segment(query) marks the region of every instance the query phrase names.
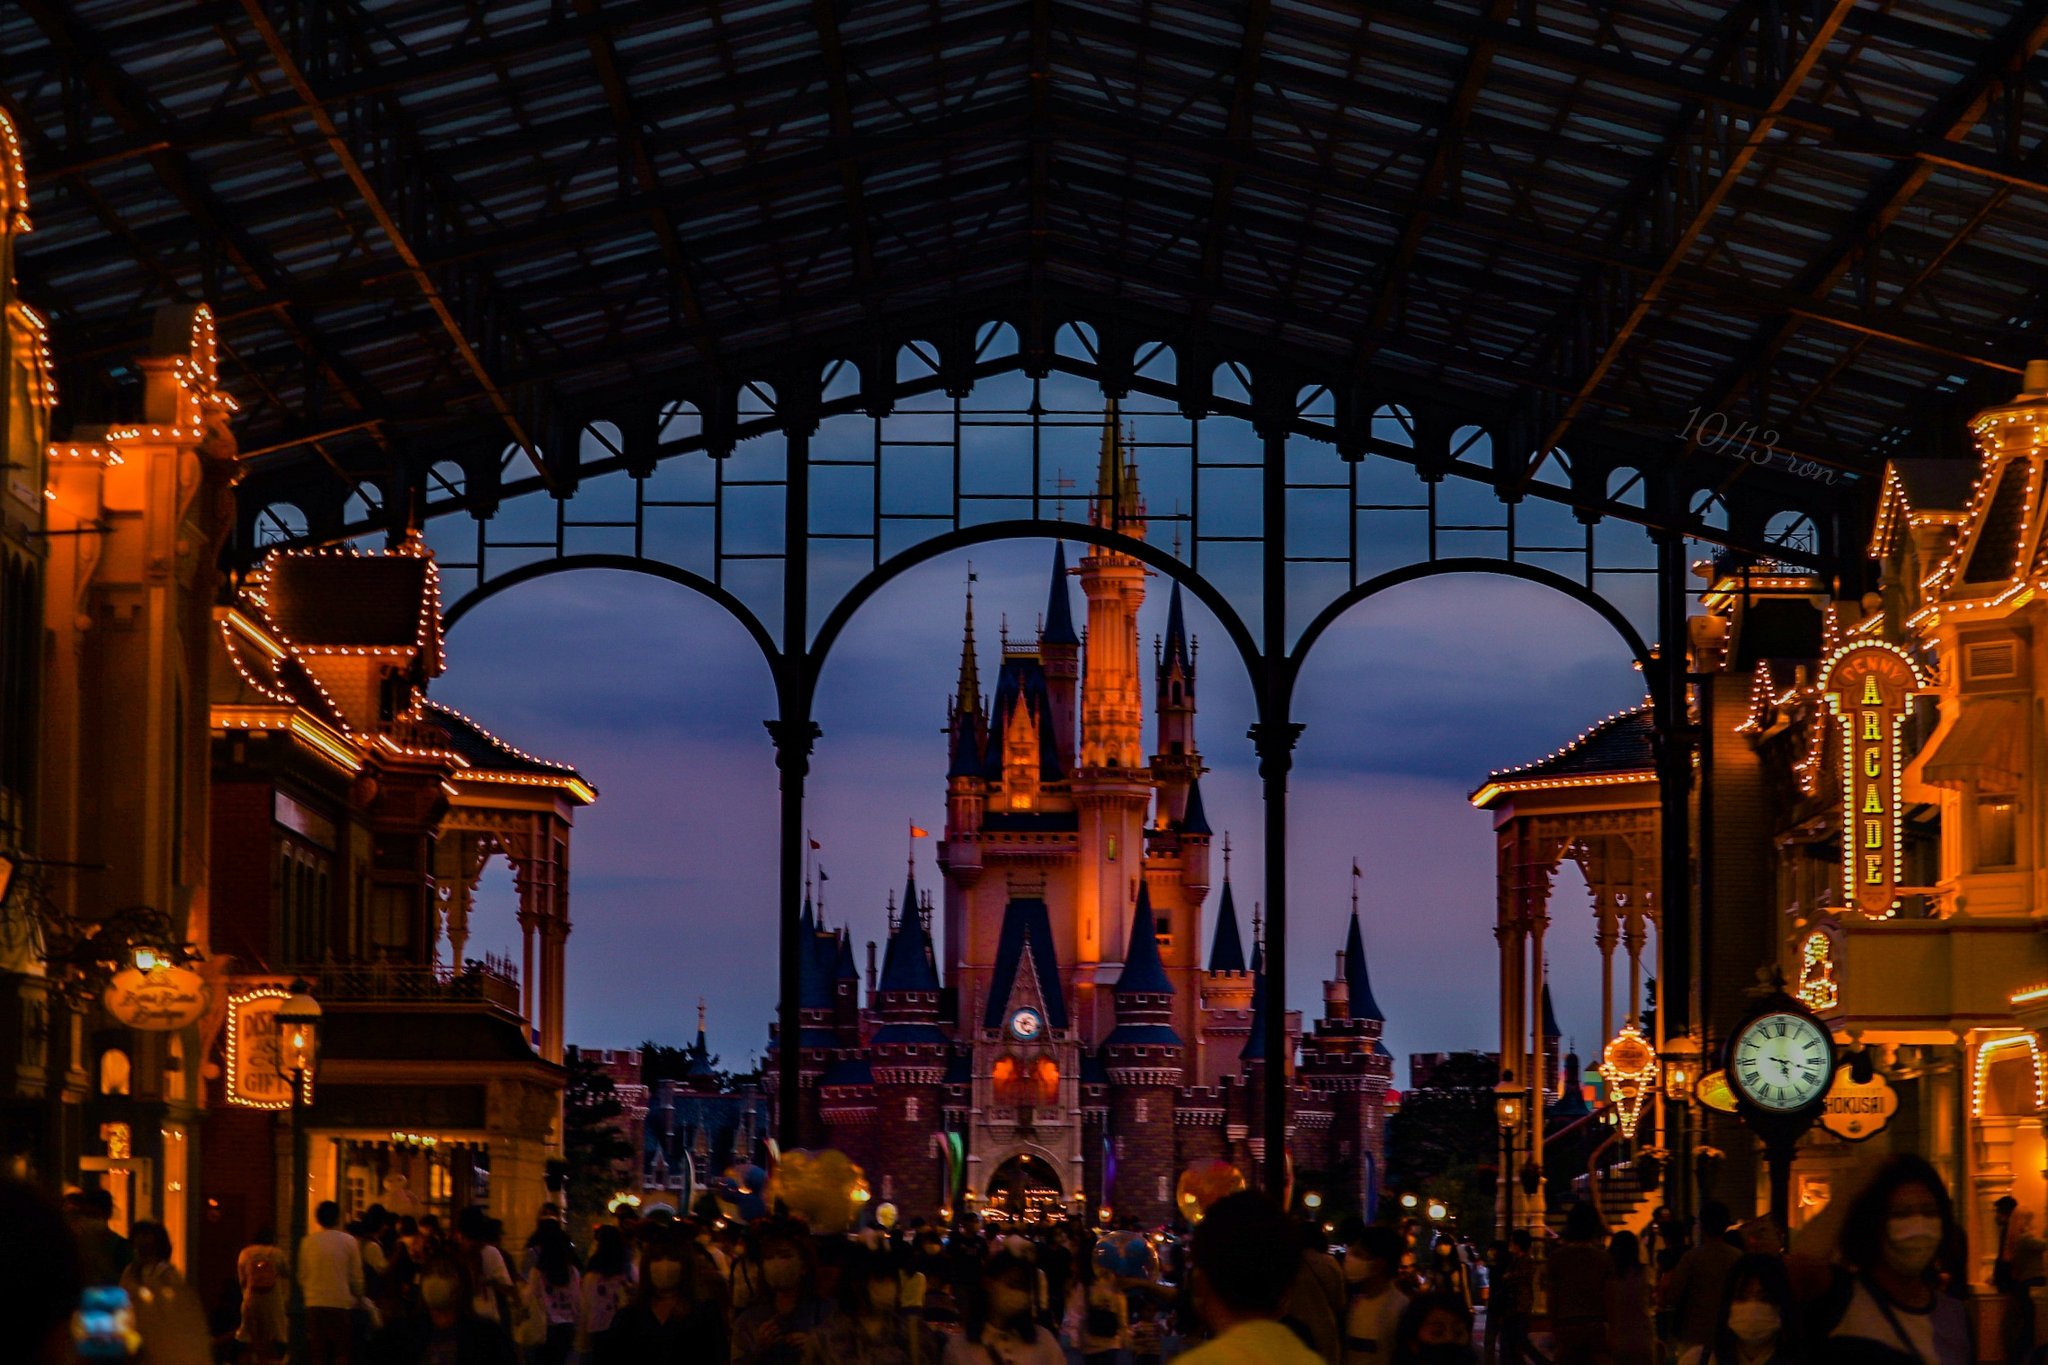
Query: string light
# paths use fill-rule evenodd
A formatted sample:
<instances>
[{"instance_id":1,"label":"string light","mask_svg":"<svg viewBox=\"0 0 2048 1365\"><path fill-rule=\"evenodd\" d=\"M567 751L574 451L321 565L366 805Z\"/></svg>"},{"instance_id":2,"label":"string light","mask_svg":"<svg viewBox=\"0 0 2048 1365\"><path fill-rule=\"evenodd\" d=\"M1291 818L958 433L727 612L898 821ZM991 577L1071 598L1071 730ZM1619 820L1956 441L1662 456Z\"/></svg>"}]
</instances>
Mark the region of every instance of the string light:
<instances>
[{"instance_id":1,"label":"string light","mask_svg":"<svg viewBox=\"0 0 2048 1365\"><path fill-rule=\"evenodd\" d=\"M28 184L22 145L16 126L4 109L0 109L0 154L0 190L4 190L4 198L0 198L0 224L11 234L25 234L33 230L29 210Z\"/></svg>"},{"instance_id":2,"label":"string light","mask_svg":"<svg viewBox=\"0 0 2048 1365\"><path fill-rule=\"evenodd\" d=\"M1997 1053L2024 1047L2030 1052L2034 1082L2034 1105L2037 1110L2043 1107L2044 1093L2048 1093L2048 1084L2044 1084L2042 1057L2037 1039L2031 1032L1998 1038L1984 1043L1979 1047L1974 1071L1971 1113L1973 1117L1982 1117L1984 1096L1988 1072Z\"/></svg>"},{"instance_id":3,"label":"string light","mask_svg":"<svg viewBox=\"0 0 2048 1365\"><path fill-rule=\"evenodd\" d=\"M1880 640L1859 639L1833 650L1821 666L1822 694L1831 713L1838 717L1842 744L1838 764L1842 780L1843 893L1846 905L1856 907L1874 918L1891 918L1900 906L1895 889L1899 880L1903 809L1901 752L1903 727L1910 716L1911 695L1926 690L1929 681L1916 659L1905 648ZM1896 660L1906 668L1908 682L1893 713L1884 750L1890 786L1890 807L1883 813L1889 826L1889 839L1883 852L1887 870L1886 883L1895 890L1889 906L1879 913L1859 904L1857 870L1862 863L1857 844L1857 833L1862 824L1856 804L1857 766L1853 759L1857 742L1856 721L1863 708L1846 704L1836 684L1836 673L1851 656L1875 655ZM1858 675L1867 683L1875 677L1867 671Z\"/></svg>"},{"instance_id":4,"label":"string light","mask_svg":"<svg viewBox=\"0 0 2048 1365\"><path fill-rule=\"evenodd\" d=\"M245 1010L250 1004L272 998L281 1004L291 998L291 991L277 987L260 987L243 993L230 995L225 1036L226 1096L229 1103L241 1107L278 1111L291 1108L291 1099L267 1100L247 1096L237 1087L241 1072L239 1063ZM301 1072L302 1100L310 1105L313 1099L313 1080L310 1072ZM274 1018L276 1012L275 1008L263 1012L266 1018ZM285 1088L289 1096L289 1081Z\"/></svg>"}]
</instances>

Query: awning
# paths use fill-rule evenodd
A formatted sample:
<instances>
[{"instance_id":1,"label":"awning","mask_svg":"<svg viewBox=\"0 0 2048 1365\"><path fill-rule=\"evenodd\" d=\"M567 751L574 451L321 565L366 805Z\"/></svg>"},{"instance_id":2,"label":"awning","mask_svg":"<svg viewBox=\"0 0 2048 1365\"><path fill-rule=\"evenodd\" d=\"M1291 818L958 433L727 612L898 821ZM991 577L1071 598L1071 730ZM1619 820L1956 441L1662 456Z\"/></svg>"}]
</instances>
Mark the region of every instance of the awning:
<instances>
[{"instance_id":1,"label":"awning","mask_svg":"<svg viewBox=\"0 0 2048 1365\"><path fill-rule=\"evenodd\" d=\"M2021 774L2020 754L2025 715L2018 700L1985 698L1967 702L1957 720L1922 764L1922 779L1932 785L1954 789L1973 783L1979 791L2018 792Z\"/></svg>"}]
</instances>

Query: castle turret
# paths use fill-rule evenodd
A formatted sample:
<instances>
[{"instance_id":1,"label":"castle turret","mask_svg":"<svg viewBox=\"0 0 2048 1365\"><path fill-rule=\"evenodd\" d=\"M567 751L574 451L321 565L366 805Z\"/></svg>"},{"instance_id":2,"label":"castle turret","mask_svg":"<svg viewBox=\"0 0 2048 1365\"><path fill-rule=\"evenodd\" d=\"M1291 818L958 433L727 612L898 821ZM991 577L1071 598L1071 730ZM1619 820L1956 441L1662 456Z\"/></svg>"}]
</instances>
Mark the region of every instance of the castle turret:
<instances>
[{"instance_id":1,"label":"castle turret","mask_svg":"<svg viewBox=\"0 0 2048 1365\"><path fill-rule=\"evenodd\" d=\"M978 846L972 837L980 830L985 803L981 782L988 725L980 693L974 629L972 575L967 593L962 648L956 691L948 706L949 761L948 776L948 841L965 840L947 859L948 867L964 867L963 859L971 860L976 871L980 868Z\"/></svg>"},{"instance_id":2,"label":"castle turret","mask_svg":"<svg viewBox=\"0 0 2048 1365\"><path fill-rule=\"evenodd\" d=\"M1325 984L1325 1008L1312 1033L1302 1040L1301 1080L1327 1113L1322 1160L1333 1179L1351 1187L1347 1192L1369 1216L1374 1173L1384 1166L1385 1097L1391 1084L1393 1060L1382 1039L1385 1017L1373 993L1358 908L1360 875L1354 863L1352 908L1345 944L1337 956L1337 975Z\"/></svg>"},{"instance_id":3,"label":"castle turret","mask_svg":"<svg viewBox=\"0 0 2048 1365\"><path fill-rule=\"evenodd\" d=\"M1104 1058L1109 1081L1110 1135L1116 1155L1116 1177L1107 1199L1118 1213L1137 1217L1146 1223L1163 1222L1171 1215L1174 1162L1174 1097L1184 1078L1184 1046L1172 1023L1174 988L1162 960L1149 893L1141 883L1121 975L1114 989L1116 1026L1104 1042Z\"/></svg>"},{"instance_id":4,"label":"castle turret","mask_svg":"<svg viewBox=\"0 0 2048 1365\"><path fill-rule=\"evenodd\" d=\"M941 984L932 937L929 899L919 897L913 871L906 882L903 910L890 931L873 1008L880 1025L868 1041L867 1056L875 1094L873 1141L878 1152L890 1154L921 1152L928 1148L931 1135L943 1128L942 1085L953 1047L939 1024ZM936 1162L896 1160L884 1163L879 1197L916 1209L935 1209L945 1201Z\"/></svg>"},{"instance_id":5,"label":"castle turret","mask_svg":"<svg viewBox=\"0 0 2048 1365\"><path fill-rule=\"evenodd\" d=\"M1254 981L1245 950L1230 875L1231 845L1227 836L1224 842L1224 875L1215 931L1207 969L1202 975L1201 1039L1196 1069L1200 1083L1211 1087L1237 1071L1238 1058L1248 1030Z\"/></svg>"},{"instance_id":6,"label":"castle turret","mask_svg":"<svg viewBox=\"0 0 2048 1365\"><path fill-rule=\"evenodd\" d=\"M1040 635L1040 654L1049 696L1053 740L1064 766L1070 769L1076 757L1076 710L1080 673L1080 642L1072 617L1067 579L1069 575L1063 542L1056 545L1046 612Z\"/></svg>"},{"instance_id":7,"label":"castle turret","mask_svg":"<svg viewBox=\"0 0 2048 1365\"><path fill-rule=\"evenodd\" d=\"M1196 702L1194 656L1185 627L1180 584L1176 581L1171 589L1168 622L1164 643L1155 653L1155 702L1158 748L1151 761L1158 793L1159 813L1169 827L1179 826L1185 817L1191 786L1203 770L1194 732Z\"/></svg>"},{"instance_id":8,"label":"castle turret","mask_svg":"<svg viewBox=\"0 0 2048 1365\"><path fill-rule=\"evenodd\" d=\"M1077 1006L1084 1018L1107 1023L1093 972L1097 965L1115 960L1116 945L1144 871L1146 820L1153 796L1152 775L1143 758L1143 709L1137 619L1145 592L1146 568L1136 557L1119 550L1096 547L1081 559L1078 574L1087 604L1087 638L1080 699L1078 756L1070 788L1078 823L1077 864L1072 913ZM1140 540L1145 534L1143 507L1137 492L1137 465L1127 457L1113 400L1105 412L1101 460L1090 518L1097 527Z\"/></svg>"}]
</instances>

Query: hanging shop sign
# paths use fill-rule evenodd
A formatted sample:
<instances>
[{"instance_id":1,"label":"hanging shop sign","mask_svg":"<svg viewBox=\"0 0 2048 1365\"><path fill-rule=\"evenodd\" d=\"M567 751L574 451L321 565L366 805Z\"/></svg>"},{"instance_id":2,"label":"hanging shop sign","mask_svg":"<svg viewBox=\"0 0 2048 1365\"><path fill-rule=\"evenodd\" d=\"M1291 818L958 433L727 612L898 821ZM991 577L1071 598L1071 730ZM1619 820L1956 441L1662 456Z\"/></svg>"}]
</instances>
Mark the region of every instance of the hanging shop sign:
<instances>
[{"instance_id":1,"label":"hanging shop sign","mask_svg":"<svg viewBox=\"0 0 2048 1365\"><path fill-rule=\"evenodd\" d=\"M1822 686L1830 711L1837 717L1841 735L1843 882L1844 903L1873 918L1890 917L1898 908L1898 888L1902 882L1901 829L1902 732L1913 694L1927 685L1918 664L1901 648L1881 641L1865 640L1834 650L1822 672Z\"/></svg>"},{"instance_id":2,"label":"hanging shop sign","mask_svg":"<svg viewBox=\"0 0 2048 1365\"><path fill-rule=\"evenodd\" d=\"M1863 1141L1885 1130L1898 1110L1900 1100L1885 1076L1874 1073L1866 1083L1853 1080L1851 1065L1845 1064L1838 1068L1824 1102L1820 1123L1826 1130L1848 1141Z\"/></svg>"},{"instance_id":3,"label":"hanging shop sign","mask_svg":"<svg viewBox=\"0 0 2048 1365\"><path fill-rule=\"evenodd\" d=\"M164 962L155 962L146 970L131 966L114 973L102 997L106 1008L115 1019L130 1028L147 1031L171 1031L190 1025L206 1013L211 999L210 989L197 970Z\"/></svg>"},{"instance_id":4,"label":"hanging shop sign","mask_svg":"<svg viewBox=\"0 0 2048 1365\"><path fill-rule=\"evenodd\" d=\"M257 989L229 996L225 1048L226 1096L231 1105L280 1111L292 1106L291 1080L281 1072L276 1016L291 992L275 987ZM310 1075L304 1077L305 1100L311 1103L312 1081Z\"/></svg>"},{"instance_id":5,"label":"hanging shop sign","mask_svg":"<svg viewBox=\"0 0 2048 1365\"><path fill-rule=\"evenodd\" d=\"M1716 1069L1703 1075L1695 1087L1694 1096L1703 1105L1718 1112L1731 1113L1736 1112L1736 1101L1725 1069Z\"/></svg>"}]
</instances>

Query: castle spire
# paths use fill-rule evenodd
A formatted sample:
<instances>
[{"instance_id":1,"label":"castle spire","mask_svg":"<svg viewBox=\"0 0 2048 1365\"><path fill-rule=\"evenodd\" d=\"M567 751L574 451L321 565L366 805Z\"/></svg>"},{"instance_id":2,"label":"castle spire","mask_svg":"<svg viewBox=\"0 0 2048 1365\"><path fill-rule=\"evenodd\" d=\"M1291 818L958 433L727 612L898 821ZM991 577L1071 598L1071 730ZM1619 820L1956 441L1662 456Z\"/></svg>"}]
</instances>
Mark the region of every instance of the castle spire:
<instances>
[{"instance_id":1,"label":"castle spire","mask_svg":"<svg viewBox=\"0 0 2048 1365\"><path fill-rule=\"evenodd\" d=\"M1351 1019L1383 1021L1385 1017L1373 994L1370 980L1354 892L1354 900L1344 952L1343 974L1347 984L1349 1000L1348 1014Z\"/></svg>"},{"instance_id":2,"label":"castle spire","mask_svg":"<svg viewBox=\"0 0 2048 1365\"><path fill-rule=\"evenodd\" d=\"M1068 588L1066 580L1068 575L1063 542L1057 542L1056 546L1047 609L1041 631L1041 645L1078 646L1079 642L1071 613ZM970 629L971 633L971 599L970 595Z\"/></svg>"},{"instance_id":3,"label":"castle spire","mask_svg":"<svg viewBox=\"0 0 2048 1365\"><path fill-rule=\"evenodd\" d=\"M1178 663L1191 683L1194 671L1184 621L1180 580L1174 579L1170 591L1168 620L1166 629L1163 664L1167 669Z\"/></svg>"},{"instance_id":4,"label":"castle spire","mask_svg":"<svg viewBox=\"0 0 2048 1365\"><path fill-rule=\"evenodd\" d=\"M968 588L966 594L963 640L955 700L956 711L965 714L978 714L980 709L980 694L974 632L974 599L973 584L978 580L970 562L968 572Z\"/></svg>"},{"instance_id":5,"label":"castle spire","mask_svg":"<svg viewBox=\"0 0 2048 1365\"><path fill-rule=\"evenodd\" d=\"M1266 1059L1266 1014L1268 1007L1266 975L1263 966L1263 943L1254 949L1254 976L1249 1033L1239 1055L1241 1061L1262 1061Z\"/></svg>"},{"instance_id":6,"label":"castle spire","mask_svg":"<svg viewBox=\"0 0 2048 1365\"><path fill-rule=\"evenodd\" d=\"M1217 926L1208 968L1210 972L1242 972L1247 969L1229 871L1231 851L1229 837L1226 832L1224 843L1225 872Z\"/></svg>"},{"instance_id":7,"label":"castle spire","mask_svg":"<svg viewBox=\"0 0 2048 1365\"><path fill-rule=\"evenodd\" d=\"M1122 429L1118 401L1112 397L1106 405L1092 520L1097 527L1142 535L1142 505L1139 498L1137 465L1129 456Z\"/></svg>"},{"instance_id":8,"label":"castle spire","mask_svg":"<svg viewBox=\"0 0 2048 1365\"><path fill-rule=\"evenodd\" d=\"M1120 998L1130 995L1170 995L1175 991L1164 967L1157 937L1156 920L1147 885L1141 879L1122 973L1115 987L1115 994Z\"/></svg>"}]
</instances>

